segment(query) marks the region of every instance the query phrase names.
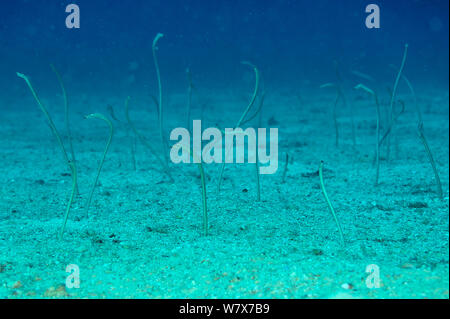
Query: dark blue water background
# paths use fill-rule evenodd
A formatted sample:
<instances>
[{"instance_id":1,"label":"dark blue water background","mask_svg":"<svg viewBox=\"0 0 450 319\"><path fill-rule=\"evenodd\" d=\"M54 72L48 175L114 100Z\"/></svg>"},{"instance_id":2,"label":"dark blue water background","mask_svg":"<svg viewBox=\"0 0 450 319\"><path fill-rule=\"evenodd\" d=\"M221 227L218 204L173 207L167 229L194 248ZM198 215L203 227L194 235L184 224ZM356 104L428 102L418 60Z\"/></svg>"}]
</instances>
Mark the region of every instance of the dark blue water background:
<instances>
[{"instance_id":1,"label":"dark blue water background","mask_svg":"<svg viewBox=\"0 0 450 319\"><path fill-rule=\"evenodd\" d=\"M337 60L344 75L352 70L360 71L380 80L379 85L392 85L395 74L388 64L400 64L404 44L408 42L410 50L405 72L417 87L448 89L448 17L448 0L375 0L305 1L279 0L267 1L237 0L217 1L207 0L161 1L139 0L122 1L116 0L82 0L66 1L44 0L0 0L0 93L18 97L27 90L19 78L14 77L16 70L30 75L43 86L49 81L54 85L54 79L48 66L52 61L70 82L66 85L77 92L126 95L157 88L151 52L152 39L159 32L166 34L159 44L159 54L165 94L186 88L185 68L190 66L196 86L215 89L240 87L247 83L242 81L244 75L251 81L251 72L238 62L248 60L257 65L264 75L266 86L272 89L302 89L335 80L332 60ZM65 6L72 2L78 4L81 10L81 29L67 29L65 25ZM365 6L370 3L377 3L381 10L381 29L367 29L365 25ZM133 63L139 66L135 71L129 68ZM136 79L132 84L128 81L130 74Z\"/></svg>"}]
</instances>

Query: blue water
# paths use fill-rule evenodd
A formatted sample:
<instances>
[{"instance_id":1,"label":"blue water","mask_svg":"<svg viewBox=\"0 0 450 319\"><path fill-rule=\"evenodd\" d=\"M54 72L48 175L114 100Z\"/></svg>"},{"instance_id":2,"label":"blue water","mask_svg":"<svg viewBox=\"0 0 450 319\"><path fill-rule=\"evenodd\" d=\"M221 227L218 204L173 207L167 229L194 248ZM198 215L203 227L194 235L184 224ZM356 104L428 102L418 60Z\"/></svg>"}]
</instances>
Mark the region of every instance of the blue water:
<instances>
[{"instance_id":1,"label":"blue water","mask_svg":"<svg viewBox=\"0 0 450 319\"><path fill-rule=\"evenodd\" d=\"M231 82L241 74L236 62L250 60L261 68L279 87L295 86L304 79L326 78L333 73L329 62L336 59L345 65L363 67L374 76L383 73L385 60L396 62L406 42L411 46L411 53L409 58L410 76L434 86L448 87L448 1L378 1L381 13L380 29L366 29L365 24L367 1L348 0L342 1L274 1L269 4L256 1L155 1L136 0L131 4L118 1L82 1L77 2L81 10L81 29L65 29L65 2L51 3L44 1L16 1L2 4L1 39L2 53L2 73L7 74L22 68L38 72L43 71L50 60L66 69L75 69L82 74L89 74L99 81L103 75L119 84L124 75L121 71L129 60L134 60L144 65L151 64L150 48L154 37L158 31L166 35L159 53L167 58L160 60L167 76L174 80L167 84L174 87L183 80L185 66L190 66L202 84L218 87ZM101 88L108 83L96 83Z\"/></svg>"}]
</instances>

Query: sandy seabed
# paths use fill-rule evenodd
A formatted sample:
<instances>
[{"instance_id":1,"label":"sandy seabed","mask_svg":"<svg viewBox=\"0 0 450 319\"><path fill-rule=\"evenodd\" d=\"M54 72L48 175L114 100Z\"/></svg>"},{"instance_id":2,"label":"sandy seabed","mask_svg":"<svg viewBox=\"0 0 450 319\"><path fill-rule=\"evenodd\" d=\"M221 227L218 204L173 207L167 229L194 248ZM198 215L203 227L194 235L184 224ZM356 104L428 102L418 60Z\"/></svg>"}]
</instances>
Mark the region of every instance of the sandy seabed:
<instances>
[{"instance_id":1,"label":"sandy seabed","mask_svg":"<svg viewBox=\"0 0 450 319\"><path fill-rule=\"evenodd\" d=\"M159 170L158 164L145 147L137 141L135 153L136 170L133 166L131 147L133 143L132 133L126 129L122 99L96 98L83 106L72 97L71 124L78 168L80 194L75 199L62 241L57 238L71 190L71 176L45 120L29 94L20 99L3 101L9 111L2 111L0 133L0 298L442 298L449 298L449 152L448 91L421 93L425 132L437 164L443 187L444 200L438 198L432 169L416 132L416 121L412 100L404 95L407 109L399 118L394 129L389 162L386 158L386 147L381 148L380 185L374 187L375 108L370 97L355 94L349 99L355 109L356 145L352 143L349 110L339 108L340 144L336 149L330 107L334 99L333 93L304 95L300 102L292 92L275 92L267 95L263 112L263 126L279 127L279 169L275 175L261 175L261 202L256 201L255 170L252 164L227 164L221 193L216 192L220 164L205 165L209 216L209 236L202 236L201 188L197 168L194 164L169 165L175 181L171 182ZM203 100L205 126L233 127L247 102L246 96L238 97L212 94ZM114 120L115 134L96 188L88 219L84 209L108 133L107 125L99 121L83 119L82 115L98 111L108 115L107 104L113 105L119 122ZM160 147L155 112L150 99L144 98L129 106L135 125L156 147ZM184 124L184 94L171 96L165 115L166 130ZM317 171L321 159L325 164L324 177L327 190L342 226L346 242L345 248L340 243L337 228L321 193ZM45 101L51 110L58 129L65 133L61 97L57 95ZM66 267L74 263L80 268L80 288L66 288ZM366 266L376 264L380 271L380 288L368 289ZM284 184L282 178L287 152L290 156ZM193 118L200 116L199 103L194 100Z\"/></svg>"}]
</instances>

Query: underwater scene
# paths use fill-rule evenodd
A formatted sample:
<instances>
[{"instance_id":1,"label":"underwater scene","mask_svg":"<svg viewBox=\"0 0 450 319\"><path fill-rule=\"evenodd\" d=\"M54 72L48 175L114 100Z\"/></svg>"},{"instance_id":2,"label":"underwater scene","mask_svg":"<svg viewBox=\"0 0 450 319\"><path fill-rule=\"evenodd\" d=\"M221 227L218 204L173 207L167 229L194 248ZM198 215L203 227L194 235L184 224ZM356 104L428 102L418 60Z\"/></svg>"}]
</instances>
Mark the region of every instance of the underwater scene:
<instances>
[{"instance_id":1,"label":"underwater scene","mask_svg":"<svg viewBox=\"0 0 450 319\"><path fill-rule=\"evenodd\" d=\"M449 4L447 0L270 0L165 0L53 0L1 0L0 5L0 247L0 299L449 299Z\"/></svg>"}]
</instances>

